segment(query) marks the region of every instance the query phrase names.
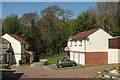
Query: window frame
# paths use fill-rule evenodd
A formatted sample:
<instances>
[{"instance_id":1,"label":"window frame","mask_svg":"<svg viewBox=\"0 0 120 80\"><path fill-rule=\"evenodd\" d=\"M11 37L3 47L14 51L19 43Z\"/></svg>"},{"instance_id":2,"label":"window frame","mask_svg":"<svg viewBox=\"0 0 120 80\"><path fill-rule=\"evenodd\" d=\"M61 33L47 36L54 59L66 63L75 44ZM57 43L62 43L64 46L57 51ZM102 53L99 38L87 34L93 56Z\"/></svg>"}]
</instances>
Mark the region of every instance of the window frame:
<instances>
[{"instance_id":1,"label":"window frame","mask_svg":"<svg viewBox=\"0 0 120 80\"><path fill-rule=\"evenodd\" d=\"M70 47L72 47L72 41L70 41Z\"/></svg>"},{"instance_id":2,"label":"window frame","mask_svg":"<svg viewBox=\"0 0 120 80\"><path fill-rule=\"evenodd\" d=\"M7 49L8 47L8 43L4 42L2 45L2 49Z\"/></svg>"},{"instance_id":3,"label":"window frame","mask_svg":"<svg viewBox=\"0 0 120 80\"><path fill-rule=\"evenodd\" d=\"M79 40L79 46L82 46L82 40Z\"/></svg>"},{"instance_id":4,"label":"window frame","mask_svg":"<svg viewBox=\"0 0 120 80\"><path fill-rule=\"evenodd\" d=\"M75 40L75 45L73 46L77 46L77 40Z\"/></svg>"}]
</instances>

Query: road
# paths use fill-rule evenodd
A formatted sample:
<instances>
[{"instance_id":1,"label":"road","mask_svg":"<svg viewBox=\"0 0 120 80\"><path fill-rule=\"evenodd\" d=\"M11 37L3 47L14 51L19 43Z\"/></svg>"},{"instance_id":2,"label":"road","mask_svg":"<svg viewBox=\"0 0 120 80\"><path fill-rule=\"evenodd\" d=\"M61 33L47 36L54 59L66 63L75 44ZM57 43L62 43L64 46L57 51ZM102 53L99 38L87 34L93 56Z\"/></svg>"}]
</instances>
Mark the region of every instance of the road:
<instances>
[{"instance_id":1,"label":"road","mask_svg":"<svg viewBox=\"0 0 120 80\"><path fill-rule=\"evenodd\" d=\"M93 74L103 70L106 69L107 69L111 67L111 65L103 65L105 66L100 66L85 68L76 69L68 70L53 70L45 66L34 66L22 68L18 68L16 69L16 73L25 73L19 78L86 78L91 75L93 75Z\"/></svg>"}]
</instances>

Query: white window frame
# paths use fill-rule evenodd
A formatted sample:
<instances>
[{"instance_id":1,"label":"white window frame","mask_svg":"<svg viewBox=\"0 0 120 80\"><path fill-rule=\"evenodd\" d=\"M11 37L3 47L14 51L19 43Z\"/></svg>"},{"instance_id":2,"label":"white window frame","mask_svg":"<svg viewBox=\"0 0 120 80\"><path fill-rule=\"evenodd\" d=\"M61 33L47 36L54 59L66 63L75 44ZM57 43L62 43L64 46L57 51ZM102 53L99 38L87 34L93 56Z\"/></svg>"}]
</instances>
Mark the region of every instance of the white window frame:
<instances>
[{"instance_id":1,"label":"white window frame","mask_svg":"<svg viewBox=\"0 0 120 80\"><path fill-rule=\"evenodd\" d=\"M75 40L75 45L73 46L77 46L77 40Z\"/></svg>"},{"instance_id":2,"label":"white window frame","mask_svg":"<svg viewBox=\"0 0 120 80\"><path fill-rule=\"evenodd\" d=\"M79 46L82 46L82 40L79 40Z\"/></svg>"},{"instance_id":3,"label":"white window frame","mask_svg":"<svg viewBox=\"0 0 120 80\"><path fill-rule=\"evenodd\" d=\"M7 49L8 47L8 43L3 43L2 47L3 49Z\"/></svg>"},{"instance_id":4,"label":"white window frame","mask_svg":"<svg viewBox=\"0 0 120 80\"><path fill-rule=\"evenodd\" d=\"M70 47L72 47L72 41L70 41Z\"/></svg>"}]
</instances>

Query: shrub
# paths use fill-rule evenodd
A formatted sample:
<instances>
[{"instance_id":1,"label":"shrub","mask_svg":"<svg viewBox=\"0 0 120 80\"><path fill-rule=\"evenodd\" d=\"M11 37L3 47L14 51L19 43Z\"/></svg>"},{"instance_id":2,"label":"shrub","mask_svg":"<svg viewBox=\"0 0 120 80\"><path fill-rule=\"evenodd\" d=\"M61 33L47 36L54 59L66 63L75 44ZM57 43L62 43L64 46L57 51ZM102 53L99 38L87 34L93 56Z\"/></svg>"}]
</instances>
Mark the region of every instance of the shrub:
<instances>
[{"instance_id":1,"label":"shrub","mask_svg":"<svg viewBox=\"0 0 120 80\"><path fill-rule=\"evenodd\" d=\"M116 68L115 66L111 68L110 71L115 70L117 70L117 66Z\"/></svg>"},{"instance_id":2,"label":"shrub","mask_svg":"<svg viewBox=\"0 0 120 80\"><path fill-rule=\"evenodd\" d=\"M9 65L8 64L4 64L0 67L3 69L9 69Z\"/></svg>"},{"instance_id":3,"label":"shrub","mask_svg":"<svg viewBox=\"0 0 120 80\"><path fill-rule=\"evenodd\" d=\"M46 65L49 65L48 61L46 61L42 64Z\"/></svg>"},{"instance_id":4,"label":"shrub","mask_svg":"<svg viewBox=\"0 0 120 80\"><path fill-rule=\"evenodd\" d=\"M110 73L108 72L110 71L106 70L101 71L103 72Z\"/></svg>"},{"instance_id":5,"label":"shrub","mask_svg":"<svg viewBox=\"0 0 120 80\"><path fill-rule=\"evenodd\" d=\"M118 71L120 71L120 66L118 66Z\"/></svg>"},{"instance_id":6,"label":"shrub","mask_svg":"<svg viewBox=\"0 0 120 80\"><path fill-rule=\"evenodd\" d=\"M117 65L116 70L120 71L120 66L118 66Z\"/></svg>"}]
</instances>

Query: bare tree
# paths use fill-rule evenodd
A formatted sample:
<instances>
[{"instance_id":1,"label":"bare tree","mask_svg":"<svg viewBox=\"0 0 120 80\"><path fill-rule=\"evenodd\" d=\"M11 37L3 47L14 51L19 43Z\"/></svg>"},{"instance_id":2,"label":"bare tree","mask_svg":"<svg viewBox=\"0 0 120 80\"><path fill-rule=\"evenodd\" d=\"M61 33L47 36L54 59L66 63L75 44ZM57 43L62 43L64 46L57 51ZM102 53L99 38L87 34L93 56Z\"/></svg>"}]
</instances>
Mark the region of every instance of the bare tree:
<instances>
[{"instance_id":1,"label":"bare tree","mask_svg":"<svg viewBox=\"0 0 120 80\"><path fill-rule=\"evenodd\" d=\"M116 29L118 25L118 13L119 9L118 6L118 2L97 2L97 7L96 8L92 8L90 11L92 16L93 15L95 18L95 22L96 20L97 25L106 31L110 34L114 34L113 33Z\"/></svg>"}]
</instances>

